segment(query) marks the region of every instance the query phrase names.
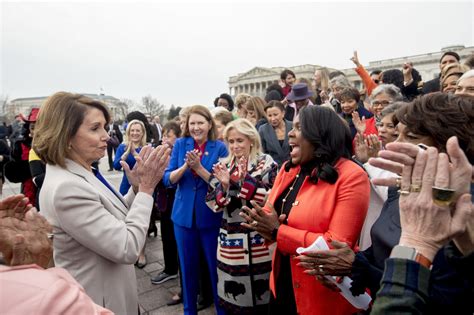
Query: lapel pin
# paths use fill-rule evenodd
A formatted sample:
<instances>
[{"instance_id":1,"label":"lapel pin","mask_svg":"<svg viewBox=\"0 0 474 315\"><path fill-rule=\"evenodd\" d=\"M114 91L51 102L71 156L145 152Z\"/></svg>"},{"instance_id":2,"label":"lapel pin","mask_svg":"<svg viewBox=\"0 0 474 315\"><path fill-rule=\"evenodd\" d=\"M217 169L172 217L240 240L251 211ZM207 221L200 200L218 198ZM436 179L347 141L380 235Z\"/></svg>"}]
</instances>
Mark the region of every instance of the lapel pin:
<instances>
[{"instance_id":1,"label":"lapel pin","mask_svg":"<svg viewBox=\"0 0 474 315\"><path fill-rule=\"evenodd\" d=\"M209 154L206 150L204 154L205 156L209 155Z\"/></svg>"}]
</instances>

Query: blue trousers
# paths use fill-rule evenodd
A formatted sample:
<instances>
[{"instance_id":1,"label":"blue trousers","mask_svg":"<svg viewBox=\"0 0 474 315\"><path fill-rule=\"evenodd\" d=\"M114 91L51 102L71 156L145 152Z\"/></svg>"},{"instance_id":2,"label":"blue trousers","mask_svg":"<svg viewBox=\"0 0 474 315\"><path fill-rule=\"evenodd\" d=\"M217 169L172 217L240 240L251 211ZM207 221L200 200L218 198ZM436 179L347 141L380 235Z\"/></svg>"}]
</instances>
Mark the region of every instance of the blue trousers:
<instances>
[{"instance_id":1,"label":"blue trousers","mask_svg":"<svg viewBox=\"0 0 474 315\"><path fill-rule=\"evenodd\" d=\"M200 268L199 263L200 247L202 247L209 270L210 277L217 314L222 315L226 313L219 307L218 301L217 288L217 246L219 227L213 228L199 229L195 227L191 228L183 227L175 224L174 229L182 275L182 285L184 310L184 314L197 315L197 310L196 308L197 300Z\"/></svg>"}]
</instances>

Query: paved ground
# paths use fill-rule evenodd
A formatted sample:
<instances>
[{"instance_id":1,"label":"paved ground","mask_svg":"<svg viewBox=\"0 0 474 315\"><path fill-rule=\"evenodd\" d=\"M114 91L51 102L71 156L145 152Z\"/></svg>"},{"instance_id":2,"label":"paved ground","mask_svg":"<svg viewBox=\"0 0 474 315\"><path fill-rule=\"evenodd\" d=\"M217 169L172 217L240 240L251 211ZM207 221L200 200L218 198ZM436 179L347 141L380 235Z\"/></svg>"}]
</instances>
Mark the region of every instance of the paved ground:
<instances>
[{"instance_id":1,"label":"paved ground","mask_svg":"<svg viewBox=\"0 0 474 315\"><path fill-rule=\"evenodd\" d=\"M153 285L150 281L150 277L154 276L160 272L163 268L163 258L161 237L160 239L160 232L157 237L148 237L146 247L147 265L142 269L135 268L138 286L139 301L143 315L174 314L183 314L182 304L171 306L167 306L166 304L176 292L180 291L178 279L174 279L159 285ZM122 176L122 172L107 172L108 164L106 159L102 159L99 167L101 172L104 176L112 185L118 189ZM20 185L6 182L3 188L3 197L18 193L20 192ZM198 313L201 315L208 315L215 314L214 306L212 306ZM159 230L159 222L157 224Z\"/></svg>"}]
</instances>

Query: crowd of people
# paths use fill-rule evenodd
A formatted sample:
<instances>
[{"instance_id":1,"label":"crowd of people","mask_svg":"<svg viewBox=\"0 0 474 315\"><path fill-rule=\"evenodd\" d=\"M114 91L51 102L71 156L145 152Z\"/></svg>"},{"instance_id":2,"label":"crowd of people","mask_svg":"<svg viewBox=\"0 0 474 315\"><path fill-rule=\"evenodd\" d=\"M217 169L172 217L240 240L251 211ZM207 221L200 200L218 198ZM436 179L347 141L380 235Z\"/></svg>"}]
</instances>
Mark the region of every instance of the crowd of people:
<instances>
[{"instance_id":1,"label":"crowd of people","mask_svg":"<svg viewBox=\"0 0 474 315\"><path fill-rule=\"evenodd\" d=\"M445 52L439 61L440 77L424 83L415 66L408 62L400 69L367 72L355 51L351 59L365 87L360 92L340 71L317 68L312 79L299 78L290 70L282 71L279 84L269 86L265 97L221 94L214 101L214 108L198 105L184 108L175 119L161 126L160 119L137 112L128 113L124 137L104 104L81 95L64 92L53 94L40 109L33 109L28 117L18 116L17 122L24 121L23 129L14 128L9 141L0 140L1 176L21 184L21 194L0 201L0 247L6 266L0 266L0 282L8 294L1 294L0 314L24 314L33 308L39 313L137 314L139 310L135 269L146 266L146 237L157 232L156 220L159 216L165 269L149 280L156 286L179 276L181 289L169 304L183 303L183 314L196 314L203 304L214 303L216 314L472 314L474 310L474 206L474 73L471 56L463 65L457 52ZM100 172L96 164L108 152L110 169L124 171L120 187L113 187ZM343 294L339 284L346 276L351 278L350 292L354 297L368 293L373 301L365 308L358 308ZM330 249L300 252L322 238ZM20 300L28 294L31 304Z\"/></svg>"}]
</instances>

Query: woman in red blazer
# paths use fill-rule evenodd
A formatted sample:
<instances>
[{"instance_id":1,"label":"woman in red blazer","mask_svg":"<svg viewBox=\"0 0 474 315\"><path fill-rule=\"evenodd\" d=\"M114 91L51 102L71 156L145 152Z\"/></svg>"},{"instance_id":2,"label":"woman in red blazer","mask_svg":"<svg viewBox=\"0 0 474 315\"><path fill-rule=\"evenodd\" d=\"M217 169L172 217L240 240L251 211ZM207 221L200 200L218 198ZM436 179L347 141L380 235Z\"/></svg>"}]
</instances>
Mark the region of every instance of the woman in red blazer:
<instances>
[{"instance_id":1,"label":"woman in red blazer","mask_svg":"<svg viewBox=\"0 0 474 315\"><path fill-rule=\"evenodd\" d=\"M293 123L293 129L288 133L291 150L291 158L279 172L265 207L263 209L254 204L252 209L247 208L241 214L246 220L245 226L257 231L270 241L276 241L270 285L273 295L270 306L270 314L351 314L356 311L340 294L324 287L315 277L307 274L298 264L299 260L294 259L297 247L309 247L319 236L323 236L328 244L333 240L345 242L352 248L356 245L366 214L369 202L369 179L363 169L350 160L352 148L350 130L332 109L313 106L304 108Z\"/></svg>"}]
</instances>

